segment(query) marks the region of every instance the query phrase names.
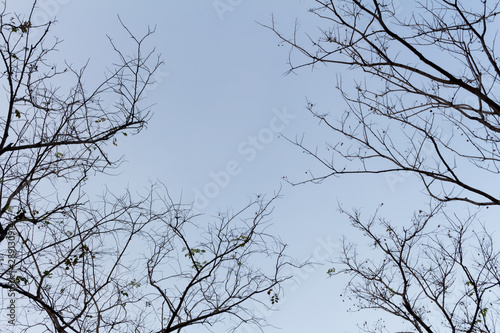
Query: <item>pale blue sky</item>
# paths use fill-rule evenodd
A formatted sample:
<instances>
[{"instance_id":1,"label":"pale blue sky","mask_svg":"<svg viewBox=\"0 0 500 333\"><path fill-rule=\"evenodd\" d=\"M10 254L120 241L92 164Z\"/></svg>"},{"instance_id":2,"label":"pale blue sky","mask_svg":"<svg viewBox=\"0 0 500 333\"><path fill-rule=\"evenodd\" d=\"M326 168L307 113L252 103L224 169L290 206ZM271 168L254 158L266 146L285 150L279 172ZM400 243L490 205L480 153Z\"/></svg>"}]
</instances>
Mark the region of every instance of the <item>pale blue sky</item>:
<instances>
[{"instance_id":1,"label":"pale blue sky","mask_svg":"<svg viewBox=\"0 0 500 333\"><path fill-rule=\"evenodd\" d=\"M315 26L313 15L307 13L308 1L249 0L195 1L142 1L53 0L40 2L39 19L57 16L58 22L52 32L64 40L58 56L80 66L90 57L88 84L98 80L104 67L113 60L106 34L125 46L124 33L117 19L117 13L131 30L139 35L149 26L156 26L156 32L149 41L163 56L165 63L158 75L158 84L148 92L148 103L154 103L153 116L147 130L136 136L120 138L115 156L124 154L126 160L115 177L98 178L94 183L96 192L102 190L101 182L115 191L123 191L126 186L137 191L152 181L159 180L168 186L171 195L189 202L197 200L196 193L203 193L208 200L198 210L209 215L227 207L238 207L256 193L271 193L282 187L283 199L277 202L272 228L289 246L289 254L300 259L311 257L321 261L335 254L336 242L342 235L352 233L346 218L337 212L337 201L348 207L362 207L368 213L383 200L385 210L397 217L409 217L418 201L418 184L413 177L399 179L399 183L391 185L385 177L333 178L320 185L290 186L281 180L282 175L301 180L307 169L317 169L317 165L297 148L277 137L279 131L291 138L306 133L306 139L318 143L325 141L330 133L321 129L305 109L306 97L329 110L334 115L344 111L344 105L334 86L337 70L342 72L346 83L352 80L344 68L321 68L316 71L305 69L294 75L282 76L287 69L288 47L279 46L276 36L255 22L269 23L272 12L282 31L292 33L297 17L302 27ZM269 322L283 330L266 328L264 332L358 332L356 325L369 318L377 320L377 315L347 313L348 304L339 296L344 280L340 278L327 279L327 265L316 270L297 273L298 286L288 286L278 312L269 314ZM228 167L233 174L228 180L220 178L218 184L213 179ZM219 14L213 5L224 3L232 9ZM217 185L217 195L207 196L206 189L215 189L209 183ZM30 1L25 0L12 4L12 8L26 6ZM202 332L195 328L189 332Z\"/></svg>"}]
</instances>

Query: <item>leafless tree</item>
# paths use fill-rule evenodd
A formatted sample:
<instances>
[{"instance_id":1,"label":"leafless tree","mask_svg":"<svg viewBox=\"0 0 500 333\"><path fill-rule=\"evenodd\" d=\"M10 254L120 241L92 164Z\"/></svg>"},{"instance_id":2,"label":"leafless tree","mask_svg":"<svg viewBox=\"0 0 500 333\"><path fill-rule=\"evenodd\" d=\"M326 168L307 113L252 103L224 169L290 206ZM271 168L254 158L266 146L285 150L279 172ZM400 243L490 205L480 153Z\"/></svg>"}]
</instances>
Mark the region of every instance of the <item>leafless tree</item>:
<instances>
[{"instance_id":1,"label":"leafless tree","mask_svg":"<svg viewBox=\"0 0 500 333\"><path fill-rule=\"evenodd\" d=\"M222 213L208 223L202 223L201 217L193 215L190 206L174 202L162 187L153 186L148 195L139 201L132 198L131 194L115 197L109 193L99 203L93 202L92 206L69 213L60 221L41 224L38 228L17 228L21 242L17 246L16 262L1 273L5 282L0 282L0 287L13 290L21 295L21 300L27 301L31 314L16 324L17 329L65 332L180 332L189 326L198 324L217 328L227 314L224 327L235 328L242 324L266 325L265 319L252 310L251 301L258 302L268 308L279 300L280 283L289 278L280 274L281 269L290 262L283 253L285 246L275 237L265 232L273 199L256 198L240 211ZM12 280L9 269L16 272Z\"/></svg>"},{"instance_id":2,"label":"leafless tree","mask_svg":"<svg viewBox=\"0 0 500 333\"><path fill-rule=\"evenodd\" d=\"M50 59L60 41L50 35L51 22L37 26L31 23L37 5L36 1L27 15L9 13L5 2L0 13L0 76L4 90L3 111L0 118L0 243L2 250L0 261L0 285L2 300L2 331L29 332L180 332L192 325L213 326L222 322L228 327L237 327L243 323L265 324L265 320L252 310L251 303L262 302L269 307L279 299L280 283L289 277L280 274L282 266L291 263L283 253L285 247L279 239L265 232L273 199L256 198L240 211L222 213L205 223L191 213L191 207L172 200L163 186L153 184L145 195L103 193L102 197L91 197L84 192L87 179L117 167L121 160L112 160L106 152L108 145L118 144L118 136L136 134L142 130L150 116L150 108L143 105L145 92L162 62L155 51L145 49L145 43L154 31L150 29L140 39L123 25L135 49L134 56L127 56L110 38L110 44L116 55L115 67L107 71L101 82L92 88L85 85L86 66L78 69L67 63L55 65Z\"/></svg>"},{"instance_id":3,"label":"leafless tree","mask_svg":"<svg viewBox=\"0 0 500 333\"><path fill-rule=\"evenodd\" d=\"M347 297L356 304L353 310L370 309L380 309L407 322L418 332L497 332L499 314L499 290L500 276L499 263L500 254L494 247L494 236L487 232L482 223L474 216L469 216L465 221L455 217L446 219L441 206L432 207L427 211L421 210L416 213L409 227L405 227L388 221L375 215L366 220L358 210L353 213L342 211L349 216L355 228L361 231L364 236L370 239L372 248L378 251L381 255L361 255L355 242L344 239L342 256L327 273L331 275L350 274L351 279L346 288ZM366 332L390 332L384 325L372 326L368 322L361 326Z\"/></svg>"},{"instance_id":4,"label":"leafless tree","mask_svg":"<svg viewBox=\"0 0 500 333\"><path fill-rule=\"evenodd\" d=\"M332 140L324 146L310 146L304 139L290 140L323 166L324 174L313 173L310 178L290 183L319 182L336 175L361 174L411 173L419 177L427 194L437 203L428 212L419 214L405 229L381 220L382 232L376 230L376 218L363 222L358 213L348 213L355 227L362 230L382 255L381 261L364 261L349 243L345 242L344 267L341 271L352 274L353 280L348 288L358 300L360 308L378 308L405 319L419 332L439 332L440 326L451 332L494 332L498 306L499 272L492 238L479 231L481 224L472 217L452 216L443 209L443 205L464 205L476 208L498 206L500 202L495 179L499 176L500 106L500 61L498 55L499 2L486 0L476 1L435 0L406 2L395 0L349 0L329 1L317 0L310 12L317 17L318 30L301 35L298 25L290 38L278 29L275 20L268 26L280 39L280 43L291 45L290 72L297 72L300 68L324 65L350 69L363 78L348 84L337 75L337 87L346 102L347 110L341 115L330 115L310 101L307 108L324 126L332 131ZM431 322L427 310L442 315L442 321ZM477 250L467 250L466 243L477 240Z\"/></svg>"}]
</instances>

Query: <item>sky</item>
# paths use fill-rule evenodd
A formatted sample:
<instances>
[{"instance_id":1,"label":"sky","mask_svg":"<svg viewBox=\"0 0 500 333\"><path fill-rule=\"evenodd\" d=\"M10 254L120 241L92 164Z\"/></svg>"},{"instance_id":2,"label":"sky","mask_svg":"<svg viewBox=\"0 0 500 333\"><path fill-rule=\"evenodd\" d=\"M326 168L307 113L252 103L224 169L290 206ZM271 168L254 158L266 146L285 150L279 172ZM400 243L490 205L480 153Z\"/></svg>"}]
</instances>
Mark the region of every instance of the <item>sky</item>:
<instances>
[{"instance_id":1,"label":"sky","mask_svg":"<svg viewBox=\"0 0 500 333\"><path fill-rule=\"evenodd\" d=\"M149 25L157 30L148 43L162 55L164 64L156 74L157 83L147 92L147 104L153 104L153 115L147 129L138 135L120 138L117 147L109 147L114 156L124 155L125 161L113 176L100 176L95 179L90 190L98 193L106 186L113 191L140 190L156 180L166 185L171 196L194 204L195 210L209 217L219 210L241 207L255 194L272 194L279 190L282 196L276 203L270 230L288 244L288 254L300 260L309 258L320 263L333 258L340 249L339 240L344 234L354 242L363 242L361 235L354 233L345 216L338 213L339 202L346 208L362 208L368 215L382 202L393 218L411 217L416 202L424 204L417 180L412 177L367 176L332 178L319 185L292 186L281 179L304 180L308 170L320 170L314 161L282 137L294 138L304 136L307 143L320 144L329 139L329 132L318 125L305 108L308 99L327 110L333 117L340 116L346 107L335 87L337 74L342 74L345 83L352 82L354 76L344 68L320 67L314 70L304 69L295 74L286 75L289 51L272 32L259 24L269 24L273 15L281 32L291 34L297 21L302 31L316 27L315 17L307 11L311 1L255 0L162 1L144 1L48 0L40 2L35 18L40 21L57 17L57 23L52 32L63 40L57 56L78 66L90 59L87 83L91 85L102 77L103 70L114 59L106 35L126 48L127 37L116 15L137 35L145 33ZM264 332L358 332L356 325L368 320L378 320L380 314L347 312L350 305L340 296L346 279L341 277L327 278L328 264L295 272L295 283L288 283L277 311L263 314L275 328L266 328ZM11 5L13 9L29 8L31 1L23 0ZM242 328L239 332L254 332L254 328ZM196 328L188 332L203 332ZM394 328L404 330L404 325Z\"/></svg>"}]
</instances>

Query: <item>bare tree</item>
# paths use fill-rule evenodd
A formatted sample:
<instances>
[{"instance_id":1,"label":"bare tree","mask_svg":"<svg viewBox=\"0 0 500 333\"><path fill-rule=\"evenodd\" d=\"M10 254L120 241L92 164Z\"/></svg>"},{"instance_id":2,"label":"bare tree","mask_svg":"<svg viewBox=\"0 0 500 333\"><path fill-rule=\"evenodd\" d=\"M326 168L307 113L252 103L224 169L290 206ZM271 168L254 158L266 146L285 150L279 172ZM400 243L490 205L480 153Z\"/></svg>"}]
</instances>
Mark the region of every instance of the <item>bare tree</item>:
<instances>
[{"instance_id":1,"label":"bare tree","mask_svg":"<svg viewBox=\"0 0 500 333\"><path fill-rule=\"evenodd\" d=\"M324 173L290 183L319 182L334 175L363 174L410 173L419 177L428 196L437 202L427 213L421 212L405 229L381 220L382 232L376 230L376 218L363 222L358 213L348 213L354 226L363 231L382 255L381 261L364 261L349 243L345 243L342 271L352 274L353 280L348 289L358 299L360 308L376 308L405 319L419 332L439 332L439 325L451 332L495 332L498 306L499 272L492 238L479 231L480 225L473 217L450 216L442 208L444 204L486 208L500 204L495 178L500 173L499 164L500 100L497 93L500 87L500 62L497 52L499 1L456 1L440 0L407 2L387 0L351 0L327 1L317 0L310 12L318 18L318 31L308 31L303 41L298 27L290 38L278 30L274 20L268 27L280 38L281 43L291 45L290 72L295 72L304 66L317 68L319 64L346 67L361 74L363 78L349 85L338 75L337 87L346 102L347 111L335 118L308 101L308 109L324 126L332 131L332 141L321 147L311 147L304 139L290 140L324 166ZM442 314L442 321L432 321L427 311ZM465 250L471 236L476 242L477 250ZM479 254L473 260L472 252Z\"/></svg>"},{"instance_id":2,"label":"bare tree","mask_svg":"<svg viewBox=\"0 0 500 333\"><path fill-rule=\"evenodd\" d=\"M55 64L49 60L60 41L50 35L51 22L37 26L31 24L37 2L27 15L9 13L5 1L0 14L0 55L2 68L0 76L5 93L4 111L0 117L0 243L4 250L0 258L0 284L5 322L2 330L30 332L180 332L192 325L212 326L224 321L227 328L247 323L265 324L265 320L251 310L251 302L263 302L269 307L278 300L281 282L288 278L280 273L283 266L290 263L283 253L285 247L279 239L265 232L273 199L256 198L240 211L223 213L204 224L195 220L190 207L172 200L163 186L153 184L145 195L103 193L102 197L90 197L84 192L87 178L119 166L120 160L112 160L106 152L107 145L117 144L117 136L135 134L142 130L150 116L150 108L143 105L146 90L162 62L154 50L145 50L146 39L155 31L149 29L140 39L123 25L135 49L134 56L128 56L109 39L117 57L113 68L107 71L101 82L92 88L85 85L86 67L76 68L69 64Z\"/></svg>"},{"instance_id":3,"label":"bare tree","mask_svg":"<svg viewBox=\"0 0 500 333\"><path fill-rule=\"evenodd\" d=\"M374 215L367 220L362 218L359 211L351 213L345 211L354 227L371 240L371 247L381 254L368 256L360 255L356 243L344 238L342 258L327 272L331 275L348 274L352 277L346 288L347 295L355 304L355 310L370 309L380 309L407 322L418 332L497 332L499 312L500 254L494 247L494 238L475 216L470 216L464 221L457 217L449 218L441 212L441 206L430 208L428 212L422 210L416 213L409 227L405 227ZM390 332L383 324L371 325L367 322L361 327L368 332Z\"/></svg>"},{"instance_id":4,"label":"bare tree","mask_svg":"<svg viewBox=\"0 0 500 333\"><path fill-rule=\"evenodd\" d=\"M17 228L21 239L17 248L16 262L9 268L15 272L13 280L8 268L1 275L7 282L0 282L0 287L13 289L27 301L32 313L15 325L20 328L64 332L179 332L192 325L215 326L223 321L225 327L236 328L243 323L265 325L265 319L252 310L251 302L259 302L267 308L279 300L280 283L289 278L280 274L281 269L290 262L283 253L285 246L275 237L265 232L272 200L257 198L239 211L222 213L206 224L191 213L191 206L173 202L163 187L153 186L149 194L141 200L134 200L130 194L116 197L109 193L100 202L93 202L91 207L68 213L61 221L42 224L39 228Z\"/></svg>"}]
</instances>

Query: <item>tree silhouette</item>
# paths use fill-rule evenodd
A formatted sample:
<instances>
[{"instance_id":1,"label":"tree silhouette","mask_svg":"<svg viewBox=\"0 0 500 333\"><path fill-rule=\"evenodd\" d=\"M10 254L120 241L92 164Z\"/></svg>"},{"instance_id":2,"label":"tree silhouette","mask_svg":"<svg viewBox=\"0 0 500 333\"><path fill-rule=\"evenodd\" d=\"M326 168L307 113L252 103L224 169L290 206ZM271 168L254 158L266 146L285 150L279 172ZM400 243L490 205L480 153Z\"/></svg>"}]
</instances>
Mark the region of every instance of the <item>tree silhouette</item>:
<instances>
[{"instance_id":1,"label":"tree silhouette","mask_svg":"<svg viewBox=\"0 0 500 333\"><path fill-rule=\"evenodd\" d=\"M131 57L110 40L110 44L115 53L114 67L106 71L101 82L92 87L86 84L86 67L76 68L67 63L57 64L50 61L60 41L50 35L51 21L41 25L31 24L37 5L35 1L28 14L9 13L5 2L0 15L0 77L4 90L4 111L0 117L0 241L4 249L0 257L0 288L2 292L2 308L7 310L8 322L1 331L31 332L180 332L191 325L237 327L244 323L265 324L265 319L252 310L251 303L260 302L269 307L280 295L280 283L289 277L281 273L282 267L292 263L284 254L285 245L277 238L265 232L274 198L256 197L240 210L223 212L219 216L203 221L191 212L191 206L173 200L162 184L152 184L143 195L126 192L121 195L107 191L99 197L87 195L85 191L88 179L118 167L121 161L109 157L107 150L119 143L118 137L140 133L150 118L150 109L144 103L146 89L151 85L162 62L154 50L147 50L146 43L155 30L150 29L140 38L123 25L135 51Z\"/></svg>"},{"instance_id":2,"label":"tree silhouette","mask_svg":"<svg viewBox=\"0 0 500 333\"><path fill-rule=\"evenodd\" d=\"M298 25L290 38L278 29L274 20L267 27L277 35L281 43L291 46L290 73L305 67L318 68L320 64L340 69L348 68L359 75L351 85L337 75L337 87L348 108L342 115L330 113L308 101L308 109L332 135L331 141L318 147L309 145L303 138L291 141L324 167L324 172L299 181L289 180L293 185L308 182L318 183L333 176L367 174L410 173L418 177L430 199L430 207L425 210L418 208L410 223L390 222L376 214L365 220L358 211L347 212L341 208L353 224L370 242L380 255L366 257L360 254L353 243L345 240L341 259L328 271L331 275L346 273L353 277L346 290L359 309L378 309L403 319L418 332L495 332L497 326L499 285L498 252L494 247L494 237L485 230L485 223L472 210L500 205L495 178L499 176L500 102L497 92L500 86L500 67L497 52L499 1L457 1L439 0L407 2L372 0L352 0L326 1L318 0L310 11L317 19L318 31L307 31L303 40ZM367 332L389 332L384 326L362 326ZM463 205L471 212L466 216L460 215Z\"/></svg>"}]
</instances>

